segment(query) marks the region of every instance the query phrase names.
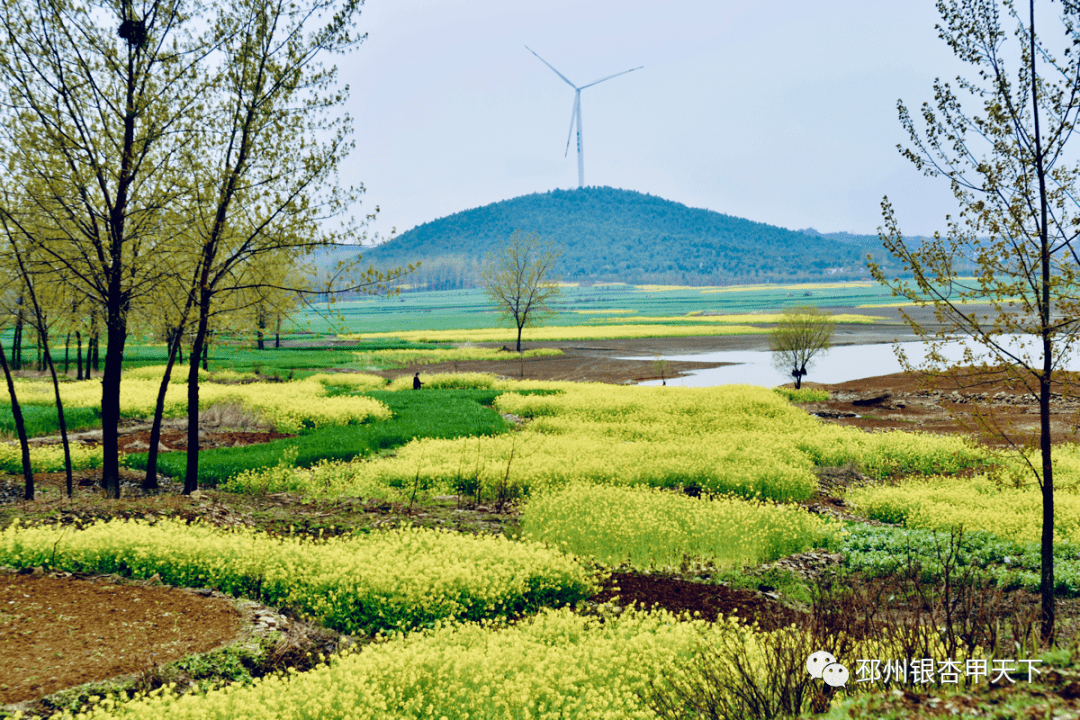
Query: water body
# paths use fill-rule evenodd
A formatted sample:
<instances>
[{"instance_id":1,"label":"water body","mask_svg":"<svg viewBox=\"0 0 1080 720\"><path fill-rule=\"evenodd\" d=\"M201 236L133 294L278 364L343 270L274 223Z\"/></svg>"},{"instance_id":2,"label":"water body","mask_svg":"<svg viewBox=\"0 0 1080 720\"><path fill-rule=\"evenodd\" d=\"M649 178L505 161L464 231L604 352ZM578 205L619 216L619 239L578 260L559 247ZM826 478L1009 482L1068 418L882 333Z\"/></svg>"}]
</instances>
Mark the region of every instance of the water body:
<instances>
[{"instance_id":1,"label":"water body","mask_svg":"<svg viewBox=\"0 0 1080 720\"><path fill-rule=\"evenodd\" d=\"M694 371L687 375L666 380L669 386L701 387L728 384L747 384L771 387L791 382L792 378L772 366L772 353L765 351L721 351L712 353L671 356L664 356L665 360L728 363L734 364ZM894 350L895 344L871 344L835 346L826 353L816 358L803 381L831 384L900 372L903 370ZM912 363L918 364L925 358L926 350L922 342L898 343ZM945 347L945 355L951 362L963 358L964 343L952 342ZM1069 370L1080 370L1080 353L1073 351L1062 367ZM978 358L986 353L976 344L972 344ZM661 380L639 383L646 386L661 385ZM1009 344L1014 349L1020 347L1015 337Z\"/></svg>"}]
</instances>

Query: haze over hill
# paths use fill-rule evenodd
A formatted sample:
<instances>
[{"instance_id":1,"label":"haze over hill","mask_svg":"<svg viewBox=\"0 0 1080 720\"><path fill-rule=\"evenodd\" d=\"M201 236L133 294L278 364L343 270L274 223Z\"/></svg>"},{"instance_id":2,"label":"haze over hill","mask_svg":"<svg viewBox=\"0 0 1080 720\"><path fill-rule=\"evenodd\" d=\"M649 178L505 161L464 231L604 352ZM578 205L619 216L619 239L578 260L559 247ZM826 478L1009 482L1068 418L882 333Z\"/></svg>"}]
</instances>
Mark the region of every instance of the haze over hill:
<instances>
[{"instance_id":1,"label":"haze over hill","mask_svg":"<svg viewBox=\"0 0 1080 720\"><path fill-rule=\"evenodd\" d=\"M795 231L684 205L655 196L607 187L591 187L527 195L460 212L416 227L385 243L366 251L364 259L382 267L396 267L419 261L423 267L413 278L412 285L432 289L450 289L475 284L479 260L496 249L516 230L534 232L561 245L563 252L557 271L562 280L582 282L609 281L696 285L757 282L841 280L867 277L865 257L870 251L880 263L883 253L877 237L847 234L823 235L813 230Z\"/></svg>"}]
</instances>

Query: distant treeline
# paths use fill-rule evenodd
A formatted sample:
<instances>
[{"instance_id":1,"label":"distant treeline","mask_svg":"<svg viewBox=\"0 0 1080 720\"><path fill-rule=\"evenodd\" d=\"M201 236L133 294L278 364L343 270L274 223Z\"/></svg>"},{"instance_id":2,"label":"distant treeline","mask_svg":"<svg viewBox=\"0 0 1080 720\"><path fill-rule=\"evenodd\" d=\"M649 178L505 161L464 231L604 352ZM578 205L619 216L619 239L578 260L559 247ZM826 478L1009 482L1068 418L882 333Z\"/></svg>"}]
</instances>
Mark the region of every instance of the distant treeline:
<instances>
[{"instance_id":1,"label":"distant treeline","mask_svg":"<svg viewBox=\"0 0 1080 720\"><path fill-rule=\"evenodd\" d=\"M514 230L533 231L561 245L564 253L557 271L563 280L708 285L766 281L811 281L867 278L866 255L870 252L879 263L887 260L875 236L821 235L813 231L794 231L685 205L642 193L605 187L591 187L528 195L457 213L419 226L375 248L366 250L364 259L386 269L420 261L422 269L406 282L419 289L453 289L475 285L479 264L487 253L498 249Z\"/></svg>"}]
</instances>

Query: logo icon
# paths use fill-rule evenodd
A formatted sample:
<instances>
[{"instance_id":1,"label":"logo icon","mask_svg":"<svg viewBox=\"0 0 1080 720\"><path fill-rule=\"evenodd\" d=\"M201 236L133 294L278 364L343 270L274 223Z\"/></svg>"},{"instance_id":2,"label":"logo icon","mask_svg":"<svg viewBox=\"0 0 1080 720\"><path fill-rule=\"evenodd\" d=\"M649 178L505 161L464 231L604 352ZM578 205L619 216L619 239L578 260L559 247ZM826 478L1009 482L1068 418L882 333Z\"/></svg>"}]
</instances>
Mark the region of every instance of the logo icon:
<instances>
[{"instance_id":1,"label":"logo icon","mask_svg":"<svg viewBox=\"0 0 1080 720\"><path fill-rule=\"evenodd\" d=\"M809 656L806 662L807 671L813 679L821 679L832 688L846 686L850 676L849 670L842 664L838 663L835 656L826 651L816 651Z\"/></svg>"}]
</instances>

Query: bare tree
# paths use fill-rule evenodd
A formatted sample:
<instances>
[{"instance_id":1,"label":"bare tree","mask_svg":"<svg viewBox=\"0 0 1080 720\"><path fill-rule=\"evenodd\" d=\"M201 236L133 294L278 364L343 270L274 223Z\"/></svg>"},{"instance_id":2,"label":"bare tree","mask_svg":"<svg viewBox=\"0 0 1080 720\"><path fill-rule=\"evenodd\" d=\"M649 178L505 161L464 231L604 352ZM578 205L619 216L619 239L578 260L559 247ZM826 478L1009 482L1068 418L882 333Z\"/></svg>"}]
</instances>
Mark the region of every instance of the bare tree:
<instances>
[{"instance_id":1,"label":"bare tree","mask_svg":"<svg viewBox=\"0 0 1080 720\"><path fill-rule=\"evenodd\" d=\"M772 363L779 370L790 374L794 379L796 389L800 389L802 380L806 375L815 357L829 350L834 329L834 324L828 313L814 306L800 306L785 310L769 336L769 348L773 352Z\"/></svg>"},{"instance_id":2,"label":"bare tree","mask_svg":"<svg viewBox=\"0 0 1080 720\"><path fill-rule=\"evenodd\" d=\"M505 317L513 321L517 330L516 351L520 353L522 332L525 325L536 325L553 313L550 303L559 295L560 289L553 276L553 268L562 254L553 244L540 238L538 234L515 231L501 252L489 255L486 259L481 275L485 291Z\"/></svg>"},{"instance_id":3,"label":"bare tree","mask_svg":"<svg viewBox=\"0 0 1080 720\"><path fill-rule=\"evenodd\" d=\"M1034 0L1029 0L1023 17L1011 0L939 1L939 33L960 59L973 66L976 79L957 78L958 94L949 83L935 82L933 102L921 106L921 130L903 103L899 103L900 120L912 144L900 152L927 175L947 180L961 209L959 219L947 218L948 233L918 244L905 241L888 198L883 201L884 229L880 232L886 248L914 274L911 282L887 277L881 268L871 263L873 277L917 305L932 307L942 329L932 334L905 314L905 319L931 346L927 367L961 372L962 366L974 366L979 380L988 383L1012 382L1024 387L1039 406L1039 432L1025 440L999 428L1001 437L1020 451L1042 493L1041 573L1041 633L1044 643L1053 643L1055 622L1053 538L1054 532L1054 489L1051 434L1051 387L1061 363L1073 345L1080 316L1080 263L1076 243L1080 223L1075 186L1080 167L1065 151L1080 116L1080 59L1075 51L1080 42L1080 6L1071 0L1063 0L1055 33L1036 33ZM979 363L970 347L961 363L948 362L942 351L943 343L958 336L970 338L987 351L988 357ZM1037 461L1025 452L1038 447Z\"/></svg>"}]
</instances>

